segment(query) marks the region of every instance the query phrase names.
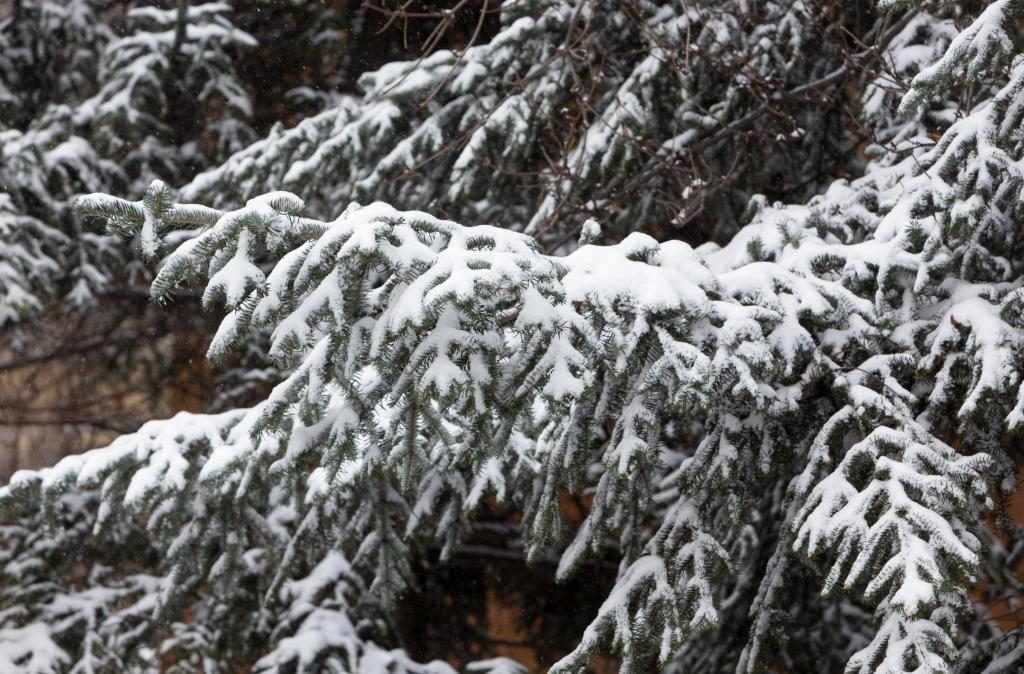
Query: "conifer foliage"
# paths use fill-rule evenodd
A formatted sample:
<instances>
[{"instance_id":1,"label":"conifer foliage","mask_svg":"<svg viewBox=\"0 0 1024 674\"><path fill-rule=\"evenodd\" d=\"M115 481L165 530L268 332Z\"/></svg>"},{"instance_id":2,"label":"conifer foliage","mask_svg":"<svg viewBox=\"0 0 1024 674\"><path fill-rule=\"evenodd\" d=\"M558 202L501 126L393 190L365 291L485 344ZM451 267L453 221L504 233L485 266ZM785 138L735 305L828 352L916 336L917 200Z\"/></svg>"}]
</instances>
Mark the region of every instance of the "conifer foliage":
<instances>
[{"instance_id":1,"label":"conifer foliage","mask_svg":"<svg viewBox=\"0 0 1024 674\"><path fill-rule=\"evenodd\" d=\"M132 265L133 249L69 217L74 196L95 191L114 191L138 197L154 178L181 181L247 145L253 135L245 121L252 113L249 99L234 70L234 55L254 44L252 37L234 27L226 16L231 8L224 3L180 4L178 9L166 10L151 6L129 8L104 0L17 1L10 16L0 19L0 190L0 246L6 246L13 263L0 288L10 298L0 310L0 326L30 316L56 294L71 308L91 307L102 290L123 280L125 267L144 275L142 267ZM116 38L115 27L103 20L104 12L124 14L126 37ZM182 121L186 109L205 112L191 124ZM35 222L32 247L19 240L29 232L28 222ZM47 263L33 247L40 247L55 266ZM28 258L40 263L21 269Z\"/></svg>"},{"instance_id":2,"label":"conifer foliage","mask_svg":"<svg viewBox=\"0 0 1024 674\"><path fill-rule=\"evenodd\" d=\"M735 103L725 92L703 117L661 79L677 77L674 53L724 30L707 5L636 3L643 20L598 2L510 3L501 30L489 43L388 66L362 80L367 94L259 142L185 188L183 198L157 179L139 202L94 192L74 206L161 259L150 290L157 302L171 301L180 286L199 285L205 308L224 314L207 354L216 365L260 338L283 380L257 405L216 414L181 414L41 471L19 471L0 492L0 506L8 517L0 566L0 661L33 672L145 671L208 672L451 672L448 663L418 663L396 646L391 622L422 558L441 565L457 551L485 503L507 503L521 511L524 562L557 551L560 580L598 559L618 563L617 581L587 628L551 672L581 672L597 652L614 653L625 671L1013 672L1024 666L1020 633L1007 631L970 592L1016 592L1017 530L998 530L1000 504L1013 491L1016 460L1007 437L1024 429L1023 219L1024 58L1018 51L1019 2L992 2L957 32L938 14L894 7L874 31L888 67L866 86L865 124L877 124L876 145L858 177L831 182L801 205L752 198L746 223L724 242L697 245L633 232L603 246L600 222L569 220L561 234L581 232L578 245L546 246L561 189L596 195L648 170L631 140L659 138L659 150L715 146L699 133ZM601 51L583 44L566 49L564 36L598 36L605 21L629 41L650 39L651 52L624 70L565 156L567 171L548 175L530 203L499 170L545 142L541 127L558 115L570 72L554 62ZM741 35L756 68L814 80L798 28L815 10L799 3L765 3L774 22ZM612 235L656 213L639 203L605 211ZM586 494L589 510L580 527L569 529L560 508L564 493ZM668 107L681 126L658 137L633 125ZM466 142L445 166L424 164L451 136L450 125L464 130ZM520 671L501 659L471 664L468 671ZM349 201L383 191L402 206ZM383 186L398 169L422 172L422 178ZM270 191L225 208L247 191L282 186L302 192ZM435 209L467 215L467 226L426 211ZM902 99L889 90L917 71ZM703 54L686 73L700 81ZM880 55L870 47L851 63Z\"/></svg>"},{"instance_id":3,"label":"conifer foliage","mask_svg":"<svg viewBox=\"0 0 1024 674\"><path fill-rule=\"evenodd\" d=\"M184 197L218 206L237 204L264 191L285 188L301 196L318 215L330 219L338 202L382 200L401 208L427 208L468 224L489 223L531 232L550 248L572 242L587 218L597 218L619 239L640 226L669 232L687 225L724 239L736 231L752 194L769 190L777 197L801 199L857 164L844 129L846 115L856 115L841 85L869 86L880 73L872 56L901 35L904 42L930 41L925 50L942 49L947 31L935 30L936 21L918 20L912 31L904 31L915 14L889 25L857 3L835 3L826 18L808 2L645 2L524 0L502 5L500 30L493 39L458 52L442 50L415 61L391 63L358 79L362 96L351 96L291 129L278 129L230 161L201 176L184 189ZM852 34L874 47L844 42ZM885 108L883 92L874 102Z\"/></svg>"}]
</instances>

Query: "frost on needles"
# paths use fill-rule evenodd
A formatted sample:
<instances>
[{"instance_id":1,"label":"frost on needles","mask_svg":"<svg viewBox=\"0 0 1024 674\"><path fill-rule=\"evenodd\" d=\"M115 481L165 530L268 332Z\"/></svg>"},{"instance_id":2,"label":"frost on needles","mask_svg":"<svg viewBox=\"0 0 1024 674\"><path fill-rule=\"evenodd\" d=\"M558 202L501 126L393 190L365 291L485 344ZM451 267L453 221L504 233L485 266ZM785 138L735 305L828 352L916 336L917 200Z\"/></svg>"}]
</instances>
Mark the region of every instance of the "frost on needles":
<instances>
[{"instance_id":1,"label":"frost on needles","mask_svg":"<svg viewBox=\"0 0 1024 674\"><path fill-rule=\"evenodd\" d=\"M726 245L691 246L634 233L613 246L588 243L565 255L545 255L532 236L492 226L469 226L383 204L349 205L331 222L306 216L305 202L289 192L270 192L230 212L183 203L160 181L137 203L95 193L77 201L78 212L107 218L114 232L136 234L154 250L189 233L163 260L151 288L155 300L169 300L180 284L204 284L203 304L226 313L208 353L216 363L245 341L269 332L269 353L288 375L261 404L216 415L181 414L41 471L20 471L0 493L0 506L9 513L0 592L0 662L30 663L30 671L155 671L170 657L178 671L227 671L229 662L250 662L257 672L449 672L448 664L420 664L388 647L387 617L410 581L412 556L436 543L442 562L456 550L485 498L520 507L526 559L559 550L558 577L567 578L589 559L610 554L620 561L618 581L573 649L551 671L578 671L598 650L618 653L623 671L743 671L808 666L786 642L807 643L823 672L1015 672L1024 653L968 596L993 556L1006 555L985 517L1012 487L1014 467L1004 437L1024 425L1021 244L1024 59L978 40L1001 41L1018 5L998 1L951 44L951 53L972 54L978 69L947 56L913 82L911 109L951 79L1006 70L993 95L913 152L886 152L853 181L839 181L803 206L756 202L754 218ZM564 490L591 493L593 505L578 531L567 530L558 503ZM472 671L515 671L512 663L489 660ZM76 549L93 564L77 570L66 559Z\"/></svg>"}]
</instances>

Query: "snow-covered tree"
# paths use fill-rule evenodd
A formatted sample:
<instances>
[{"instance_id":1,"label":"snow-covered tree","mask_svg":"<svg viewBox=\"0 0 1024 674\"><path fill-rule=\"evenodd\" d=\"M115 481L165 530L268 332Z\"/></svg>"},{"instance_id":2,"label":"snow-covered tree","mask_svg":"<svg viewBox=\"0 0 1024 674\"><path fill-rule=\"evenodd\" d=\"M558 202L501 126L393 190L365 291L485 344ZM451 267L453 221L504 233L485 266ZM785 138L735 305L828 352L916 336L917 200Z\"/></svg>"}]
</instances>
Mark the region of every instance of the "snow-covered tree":
<instances>
[{"instance_id":1,"label":"snow-covered tree","mask_svg":"<svg viewBox=\"0 0 1024 674\"><path fill-rule=\"evenodd\" d=\"M4 246L6 300L0 301L0 310L8 327L42 307L51 292L68 293L71 305L80 307L92 300L94 287L103 275L96 267L95 244L71 233L79 227L70 218L70 199L83 192L124 188L119 169L96 153L72 122L72 104L91 94L102 48L113 37L109 26L97 18L104 3L87 0L71 0L67 2L14 2L10 15L0 21L0 204L0 246Z\"/></svg>"},{"instance_id":2,"label":"snow-covered tree","mask_svg":"<svg viewBox=\"0 0 1024 674\"><path fill-rule=\"evenodd\" d=\"M185 188L184 202L160 180L138 202L97 193L80 198L75 207L153 252L169 249L150 287L156 301L170 300L179 286L200 283L205 307L225 310L207 355L217 364L266 334L267 353L287 377L254 407L154 421L109 446L13 477L0 496L11 523L3 532L0 656L29 671L227 671L241 664L259 672L448 672L448 664L418 664L394 646L391 619L412 581L415 560L445 563L467 537L472 520L488 502L508 503L520 511L525 561L558 552L557 577L569 579L589 560L613 558L618 578L588 628L552 672L580 671L598 650L617 653L623 671L700 671L1003 672L1021 668L1024 649L969 593L1018 592L1019 531L999 537L999 506L1015 485L1015 465L1006 437L1024 426L1024 285L1021 190L1024 185L1024 59L1014 44L1021 6L999 0L957 32L940 17L911 8L871 22L874 40L836 72L825 58L807 58L814 12L804 3L763 3L764 25L732 23L751 3L708 5L517 2L505 7L503 30L487 44L388 66L363 78L367 94L256 144ZM648 218L674 218L643 201L659 151L708 151L770 114L721 82L679 85L677 57L697 45L685 76L698 76L709 49L734 43L722 59L741 59L734 81L785 74L798 96L846 82L872 58L885 64L864 82L864 119L876 143L860 177L835 181L800 206L753 198L748 222L723 244L657 240L638 231L604 246L598 215L613 233L639 229ZM533 192L515 178L549 140L544 127L577 113L582 121ZM589 60L625 54L591 98L593 110L563 109L563 91ZM578 528L566 526L564 494L584 494L589 510ZM410 207L416 205L518 227L466 226ZM578 248L545 253L556 220L562 237L580 230ZM810 130L794 119L802 151L822 151ZM230 200L279 184L302 192L269 191L227 211ZM472 671L516 671L501 660L480 663ZM464 137L436 164L456 128ZM791 169L815 175L815 156ZM350 200L391 197L403 207ZM665 112L658 134L641 124ZM893 89L917 71L903 99Z\"/></svg>"},{"instance_id":3,"label":"snow-covered tree","mask_svg":"<svg viewBox=\"0 0 1024 674\"><path fill-rule=\"evenodd\" d=\"M111 26L100 18L103 10L114 3L109 0L14 0L9 6L9 14L0 19L0 128L24 128L51 104L79 101L92 93L103 48L113 37Z\"/></svg>"},{"instance_id":4,"label":"snow-covered tree","mask_svg":"<svg viewBox=\"0 0 1024 674\"><path fill-rule=\"evenodd\" d=\"M235 74L233 52L254 45L252 37L234 27L226 16L231 7L222 3L200 4L180 3L173 10L144 5L128 9L126 18L131 34L117 39L104 11L116 13L122 3L93 0L72 0L68 2L15 2L10 15L0 21L0 186L4 202L0 240L14 246L14 237L35 237L61 265L37 264L16 280L11 272L5 285L22 287L34 300L22 295L0 306L4 315L23 315L25 308L43 306L47 290L67 299L70 307L90 307L101 288L121 280L126 266L134 272L130 249L70 218L71 200L80 193L114 191L139 195L156 176L180 181L248 144L252 133L245 121L252 113L248 95ZM191 123L183 113L189 109L197 113Z\"/></svg>"},{"instance_id":5,"label":"snow-covered tree","mask_svg":"<svg viewBox=\"0 0 1024 674\"><path fill-rule=\"evenodd\" d=\"M234 67L239 54L228 42L251 43L251 38L230 26L227 5L196 5L185 13L183 45L178 50L165 38L175 35L179 21L166 30L166 12L155 4L116 0L21 0L0 5L0 371L0 443L22 446L29 436L48 432L52 456L69 440L79 449L104 440L85 438L135 428L165 402L176 398L183 389L168 380L182 354L213 328L196 313L180 322L146 305L146 290L151 273L137 244L105 233L103 222L72 217L71 204L78 194L102 191L138 198L155 176L182 181L245 145L251 132L239 112L223 103L227 100L248 101ZM129 80L130 63L144 64L145 83L163 86L161 93ZM5 445L3 480L18 461L18 449ZM130 114L150 120L159 130L124 120ZM156 325L166 326L155 341L142 338ZM104 370L125 370L128 376L104 377ZM163 95L164 107L145 97L154 92ZM159 69L170 60L181 72ZM71 364L73 372L55 376Z\"/></svg>"},{"instance_id":6,"label":"snow-covered tree","mask_svg":"<svg viewBox=\"0 0 1024 674\"><path fill-rule=\"evenodd\" d=\"M94 141L107 156L119 158L131 173L147 182L154 176L175 180L196 170L190 166L203 166L206 162L201 144L214 144L209 156L216 161L246 146L252 139L252 132L245 120L253 114L249 95L235 73L232 52L255 46L255 38L234 27L229 18L230 6L225 3L195 4L183 2L171 9L146 6L132 8L126 15L131 34L110 42L105 51L99 74L99 91L80 106L76 113L82 125L93 127Z\"/></svg>"},{"instance_id":7,"label":"snow-covered tree","mask_svg":"<svg viewBox=\"0 0 1024 674\"><path fill-rule=\"evenodd\" d=\"M617 239L639 228L664 234L685 226L688 236L726 240L743 220L747 200L757 191L798 200L861 166L853 145L875 138L870 113L890 112L898 98L892 87L876 87L871 109L861 115L855 95L888 72L899 81L909 67L943 49L951 31L942 14L913 11L890 20L856 3L826 3L827 11L805 2L742 2L673 3L530 0L503 5L500 30L491 41L458 51L441 50L417 60L390 64L360 77L362 96L352 97L290 129L279 128L231 161L199 177L182 191L186 198L226 206L281 187L300 195L322 218L332 215L332 205L354 197L361 201L383 200L403 208L428 208L468 224L489 223L531 231L549 248L572 242L588 218L598 218ZM878 56L896 43L907 48L897 67Z\"/></svg>"},{"instance_id":8,"label":"snow-covered tree","mask_svg":"<svg viewBox=\"0 0 1024 674\"><path fill-rule=\"evenodd\" d=\"M47 251L47 244L60 244L64 236L35 219L19 213L9 195L0 193L0 261L0 294L0 326L12 322L18 321L23 313L39 309L41 302L37 295L41 286L44 290L59 266Z\"/></svg>"}]
</instances>

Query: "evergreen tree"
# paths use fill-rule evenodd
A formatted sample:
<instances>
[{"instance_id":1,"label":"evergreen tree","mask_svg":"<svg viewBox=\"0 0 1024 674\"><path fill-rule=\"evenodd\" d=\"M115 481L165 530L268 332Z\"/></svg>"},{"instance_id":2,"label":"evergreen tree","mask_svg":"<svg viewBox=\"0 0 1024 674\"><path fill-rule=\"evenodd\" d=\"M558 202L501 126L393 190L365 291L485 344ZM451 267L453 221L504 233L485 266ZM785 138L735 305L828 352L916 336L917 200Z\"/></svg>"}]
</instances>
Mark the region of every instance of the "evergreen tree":
<instances>
[{"instance_id":1,"label":"evergreen tree","mask_svg":"<svg viewBox=\"0 0 1024 674\"><path fill-rule=\"evenodd\" d=\"M106 48L99 74L99 92L82 104L76 113L84 126L93 126L93 140L106 156L116 157L131 174L148 183L155 175L173 181L208 163L201 144L214 144L208 158L217 161L246 146L252 139L252 131L244 121L253 114L250 99L234 70L233 50L255 47L255 38L235 28L228 17L231 7L224 3L193 4L185 1L172 10L148 6L130 9L126 18L133 33L111 42ZM157 251L146 249L151 256Z\"/></svg>"},{"instance_id":2,"label":"evergreen tree","mask_svg":"<svg viewBox=\"0 0 1024 674\"><path fill-rule=\"evenodd\" d=\"M416 60L390 64L359 79L362 96L354 96L290 129L279 128L232 160L198 178L183 190L185 198L226 206L281 187L301 195L315 213L328 218L337 202L384 200L403 208L428 208L463 222L496 224L530 231L551 248L573 242L587 218L598 218L617 239L640 227L671 235L674 226L726 241L741 223L748 198L759 191L800 201L836 177L855 171L859 163L850 147L871 134L864 129L847 132L843 126L859 115L847 93L870 84L881 71L877 56L897 36L906 41L929 39L927 52L942 48L947 31L930 31L939 20L921 21L914 11L891 22L856 3L827 4L827 14L803 2L662 3L532 0L503 5L500 31L488 42L457 51L441 50Z\"/></svg>"},{"instance_id":3,"label":"evergreen tree","mask_svg":"<svg viewBox=\"0 0 1024 674\"><path fill-rule=\"evenodd\" d=\"M616 584L575 647L551 671L578 671L599 649L619 655L623 671L812 671L891 672L1014 671L1024 660L1019 634L1005 632L968 594L981 581L993 592L1020 589L1010 567L1019 555L1019 531L999 541L987 518L1016 485L1006 436L1024 425L1021 204L1024 106L1024 63L1012 36L1022 7L1012 0L991 3L955 37L941 18L911 9L871 23L876 45L835 71L822 59L792 64L813 13L802 3L765 3L770 26L729 29L745 2L722 14L637 3L627 10L597 3L515 3L505 8L503 29L489 44L388 66L364 79L367 94L258 143L186 188L187 204L158 180L139 202L93 193L76 201L78 213L107 219L112 232L137 239L148 253L169 249L150 288L156 301L169 300L180 285L202 283L204 305L226 313L207 354L216 364L266 334L268 353L287 378L252 408L155 421L103 448L16 476L0 492L0 506L8 513L0 599L0 657L31 671L227 671L241 663L256 671L447 672L448 664L417 664L389 644L392 617L418 558L453 555L487 499L520 508L527 561L557 549L559 578L570 578L588 559L612 557L620 564ZM870 57L888 64L866 84L865 118L878 142L860 178L836 180L800 206L753 198L748 222L722 245L663 241L635 232L607 246L592 215L604 216L612 234L665 214L642 201L562 211L559 190L578 190L577 205L631 195L618 181L648 175L655 161L633 148L633 133L659 139L656 147L713 149L719 129L762 122L765 112L730 98L728 84L702 88L729 116L708 125L661 57L702 38L736 40L745 63L793 76L805 93L843 82ZM529 162L580 63L599 54L630 54L596 106L536 191L510 177ZM460 213L470 222L520 223L527 233L490 225L465 226L421 211L347 202L351 194ZM590 511L576 531L568 531L559 503L565 492L587 494ZM571 252L543 253L553 217L581 239ZM679 125L660 135L631 126L666 107ZM310 199L274 190L227 211L223 204L281 181ZM445 162L429 163L453 127L466 136ZM887 89L922 66L902 100ZM122 568L111 568L99 551L124 550ZM489 660L473 671L515 671L511 663ZM417 171L417 180L387 181L395 167ZM885 120L898 105L908 122Z\"/></svg>"},{"instance_id":4,"label":"evergreen tree","mask_svg":"<svg viewBox=\"0 0 1024 674\"><path fill-rule=\"evenodd\" d=\"M102 49L114 36L110 24L101 18L102 11L115 3L108 0L66 0L59 2L48 0L29 1L15 0L11 5L10 14L0 20L0 128L25 128L51 105L79 101L92 93Z\"/></svg>"}]
</instances>

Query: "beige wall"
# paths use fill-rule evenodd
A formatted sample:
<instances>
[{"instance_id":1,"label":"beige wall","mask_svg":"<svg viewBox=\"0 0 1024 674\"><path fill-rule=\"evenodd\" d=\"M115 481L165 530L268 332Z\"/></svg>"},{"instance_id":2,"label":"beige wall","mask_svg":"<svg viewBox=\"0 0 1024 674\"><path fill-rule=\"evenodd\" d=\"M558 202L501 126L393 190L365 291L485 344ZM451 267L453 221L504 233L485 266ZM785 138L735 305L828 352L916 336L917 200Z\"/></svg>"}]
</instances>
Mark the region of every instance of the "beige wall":
<instances>
[{"instance_id":1,"label":"beige wall","mask_svg":"<svg viewBox=\"0 0 1024 674\"><path fill-rule=\"evenodd\" d=\"M106 444L120 433L131 432L148 419L168 417L181 410L199 411L211 393L213 371L203 357L206 341L196 336L204 333L183 312L153 307L144 303L112 303L110 311L96 311L87 316L52 316L45 318L20 350L0 349L0 483L4 483L15 470L40 468L55 463L60 457ZM82 349L83 344L96 343L96 349Z\"/></svg>"}]
</instances>

